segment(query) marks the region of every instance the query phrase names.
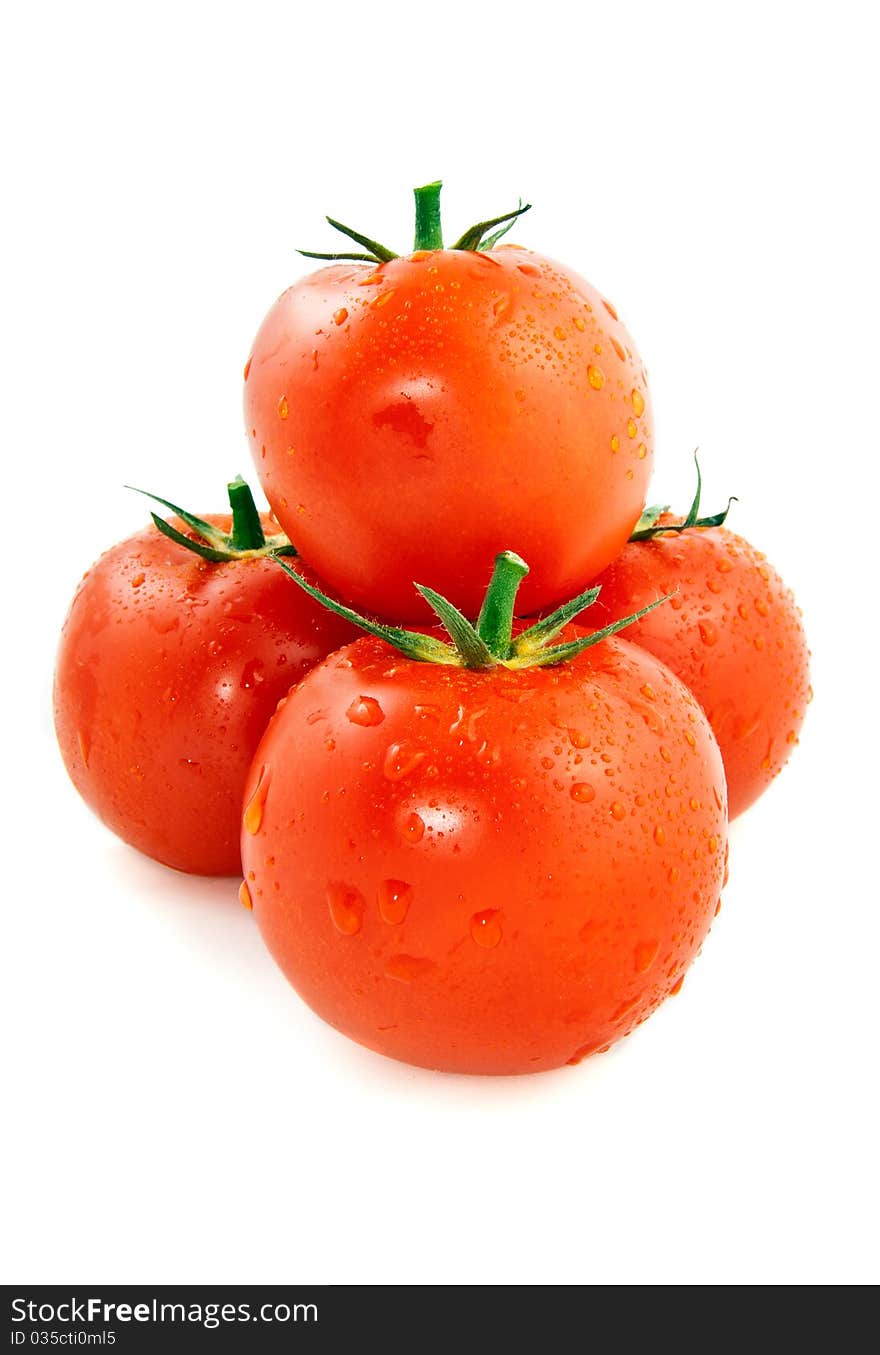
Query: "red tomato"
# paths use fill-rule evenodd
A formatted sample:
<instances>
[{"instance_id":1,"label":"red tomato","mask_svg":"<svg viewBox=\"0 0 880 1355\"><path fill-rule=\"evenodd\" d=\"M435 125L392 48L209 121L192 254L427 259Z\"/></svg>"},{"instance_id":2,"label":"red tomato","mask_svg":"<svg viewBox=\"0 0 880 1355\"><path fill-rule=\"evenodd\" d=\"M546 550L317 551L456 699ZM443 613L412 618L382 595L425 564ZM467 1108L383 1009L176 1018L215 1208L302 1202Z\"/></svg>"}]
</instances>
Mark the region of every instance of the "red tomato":
<instances>
[{"instance_id":1,"label":"red tomato","mask_svg":"<svg viewBox=\"0 0 880 1355\"><path fill-rule=\"evenodd\" d=\"M503 245L496 249L423 250L382 263L348 263L322 269L286 290L263 321L245 370L245 418L261 483L279 522L311 565L339 594L372 613L398 620L428 615L413 595L412 582L428 580L470 617L480 605L485 561L513 541L534 569L523 589L523 611L536 610L570 595L608 564L626 540L643 507L653 459L653 421L645 371L632 339L609 301L572 270L530 251Z\"/></svg>"},{"instance_id":2,"label":"red tomato","mask_svg":"<svg viewBox=\"0 0 880 1355\"><path fill-rule=\"evenodd\" d=\"M560 667L474 671L404 659L379 639L364 638L325 660L283 702L260 745L248 780L242 842L244 903L252 906L268 948L303 999L335 1028L379 1053L422 1066L471 1073L523 1073L574 1063L629 1033L680 985L709 928L722 886L726 837L725 779L717 746L697 701L665 667L637 647L609 638Z\"/></svg>"},{"instance_id":3,"label":"red tomato","mask_svg":"<svg viewBox=\"0 0 880 1355\"><path fill-rule=\"evenodd\" d=\"M221 563L207 562L150 528L133 535L104 554L81 582L63 629L55 679L55 721L59 744L68 772L83 799L115 834L147 855L183 871L208 875L238 874L242 792L252 755L279 699L310 667L355 634L352 628L293 587L274 560L258 555ZM208 519L225 533L231 529L229 516ZM277 524L263 516L263 529L277 532Z\"/></svg>"},{"instance_id":4,"label":"red tomato","mask_svg":"<svg viewBox=\"0 0 880 1355\"><path fill-rule=\"evenodd\" d=\"M800 613L790 591L759 551L724 526L691 529L628 544L611 566L596 581L602 587L594 614L604 620L638 609L661 594L675 593L668 603L650 612L631 627L627 637L661 659L697 697L706 712L720 747L726 771L731 819L750 806L785 764L796 742L810 696L808 650ZM665 513L659 520L660 525L679 521Z\"/></svg>"}]
</instances>

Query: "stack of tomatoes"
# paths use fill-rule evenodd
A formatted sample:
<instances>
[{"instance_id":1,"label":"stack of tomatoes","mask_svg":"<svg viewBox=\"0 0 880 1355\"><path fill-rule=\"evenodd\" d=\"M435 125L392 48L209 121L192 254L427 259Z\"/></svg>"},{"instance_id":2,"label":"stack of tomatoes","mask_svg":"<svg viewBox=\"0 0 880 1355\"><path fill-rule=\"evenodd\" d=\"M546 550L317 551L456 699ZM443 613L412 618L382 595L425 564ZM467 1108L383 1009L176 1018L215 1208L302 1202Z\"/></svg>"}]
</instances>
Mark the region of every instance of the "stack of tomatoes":
<instances>
[{"instance_id":1,"label":"stack of tomatoes","mask_svg":"<svg viewBox=\"0 0 880 1355\"><path fill-rule=\"evenodd\" d=\"M82 581L64 627L56 677L56 731L74 785L111 830L140 850L183 872L244 875L239 894L294 988L330 1024L372 1049L419 1065L466 1072L518 1073L575 1063L626 1035L679 987L715 916L726 875L728 821L764 791L795 745L809 696L806 640L792 595L759 552L694 503L686 516L644 507L655 449L649 385L637 348L610 301L570 269L502 239L525 209L478 224L444 248L436 183L416 191L416 246L402 256L336 221L347 248L282 295L264 320L245 368L245 413L255 463L273 515L260 514L242 480L229 485L230 514L198 517L160 499L172 515L108 551Z\"/></svg>"}]
</instances>

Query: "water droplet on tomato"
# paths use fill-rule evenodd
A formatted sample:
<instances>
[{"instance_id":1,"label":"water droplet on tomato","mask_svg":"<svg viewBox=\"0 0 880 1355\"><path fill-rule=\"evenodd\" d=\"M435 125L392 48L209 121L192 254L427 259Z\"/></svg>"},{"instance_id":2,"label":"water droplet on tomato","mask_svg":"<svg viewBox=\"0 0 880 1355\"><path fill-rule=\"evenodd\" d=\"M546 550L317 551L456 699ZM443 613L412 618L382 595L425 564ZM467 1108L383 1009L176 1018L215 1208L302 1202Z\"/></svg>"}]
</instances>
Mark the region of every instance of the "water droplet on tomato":
<instances>
[{"instance_id":1,"label":"water droplet on tomato","mask_svg":"<svg viewBox=\"0 0 880 1355\"><path fill-rule=\"evenodd\" d=\"M87 733L82 730L77 730L77 740L80 753L83 763L87 768L89 765L89 759L91 747L90 739Z\"/></svg>"},{"instance_id":2,"label":"water droplet on tomato","mask_svg":"<svg viewBox=\"0 0 880 1355\"><path fill-rule=\"evenodd\" d=\"M404 820L402 826L402 832L405 839L412 843L417 843L421 841L424 836L425 830L425 825L424 821L418 813L412 812Z\"/></svg>"},{"instance_id":3,"label":"water droplet on tomato","mask_svg":"<svg viewBox=\"0 0 880 1355\"><path fill-rule=\"evenodd\" d=\"M260 772L257 785L245 809L243 817L243 824L247 832L254 836L258 833L262 823L269 786L269 780L268 769L264 766Z\"/></svg>"},{"instance_id":4,"label":"water droplet on tomato","mask_svg":"<svg viewBox=\"0 0 880 1355\"><path fill-rule=\"evenodd\" d=\"M593 364L589 364L587 370L587 376L590 386L597 391L603 388L606 380L605 375L601 368Z\"/></svg>"},{"instance_id":5,"label":"water droplet on tomato","mask_svg":"<svg viewBox=\"0 0 880 1355\"><path fill-rule=\"evenodd\" d=\"M759 616L764 617L769 616L769 605L761 598L756 598L754 601L755 610Z\"/></svg>"},{"instance_id":6,"label":"water droplet on tomato","mask_svg":"<svg viewBox=\"0 0 880 1355\"><path fill-rule=\"evenodd\" d=\"M480 947L488 949L495 948L502 940L501 917L500 909L489 909L475 914L471 917L469 929L472 940Z\"/></svg>"},{"instance_id":7,"label":"water droplet on tomato","mask_svg":"<svg viewBox=\"0 0 880 1355\"><path fill-rule=\"evenodd\" d=\"M611 1019L613 1023L618 1023L637 1005L640 999L640 995L636 995L620 1003L612 1015Z\"/></svg>"},{"instance_id":8,"label":"water droplet on tomato","mask_svg":"<svg viewBox=\"0 0 880 1355\"><path fill-rule=\"evenodd\" d=\"M412 896L412 887L404 881L393 879L386 879L380 883L378 891L378 908L380 916L384 922L390 925L400 924L406 916L409 909Z\"/></svg>"},{"instance_id":9,"label":"water droplet on tomato","mask_svg":"<svg viewBox=\"0 0 880 1355\"><path fill-rule=\"evenodd\" d=\"M562 326L556 326L553 332L556 339L561 342L567 341L568 335Z\"/></svg>"},{"instance_id":10,"label":"water droplet on tomato","mask_svg":"<svg viewBox=\"0 0 880 1355\"><path fill-rule=\"evenodd\" d=\"M597 1041L586 1044L577 1049L575 1052L566 1062L568 1066L575 1066L594 1053L606 1052L610 1047L607 1043L603 1046Z\"/></svg>"},{"instance_id":11,"label":"water droplet on tomato","mask_svg":"<svg viewBox=\"0 0 880 1355\"><path fill-rule=\"evenodd\" d=\"M140 572L132 578L130 582L133 589L137 589L141 587L145 581L145 573Z\"/></svg>"},{"instance_id":12,"label":"water droplet on tomato","mask_svg":"<svg viewBox=\"0 0 880 1355\"><path fill-rule=\"evenodd\" d=\"M612 452L618 452L620 447L620 439L618 435L613 435L610 443Z\"/></svg>"},{"instance_id":13,"label":"water droplet on tomato","mask_svg":"<svg viewBox=\"0 0 880 1355\"><path fill-rule=\"evenodd\" d=\"M681 975L674 985L670 988L669 993L670 996L675 996L680 992L684 982L684 975Z\"/></svg>"},{"instance_id":14,"label":"water droplet on tomato","mask_svg":"<svg viewBox=\"0 0 880 1355\"><path fill-rule=\"evenodd\" d=\"M636 972L645 973L650 969L656 959L659 949L659 941L653 940L648 942L641 942L636 945L634 952L634 960Z\"/></svg>"},{"instance_id":15,"label":"water droplet on tomato","mask_svg":"<svg viewBox=\"0 0 880 1355\"><path fill-rule=\"evenodd\" d=\"M637 418L641 417L645 409L645 401L641 392L635 387L631 393L631 400L634 413Z\"/></svg>"},{"instance_id":16,"label":"water droplet on tomato","mask_svg":"<svg viewBox=\"0 0 880 1355\"><path fill-rule=\"evenodd\" d=\"M584 332L586 327L585 323L581 317L576 317L573 319L573 323L576 329L580 332Z\"/></svg>"},{"instance_id":17,"label":"water droplet on tomato","mask_svg":"<svg viewBox=\"0 0 880 1355\"><path fill-rule=\"evenodd\" d=\"M385 717L379 702L375 698L361 695L354 699L346 711L346 717L351 723L365 727L373 727L382 723Z\"/></svg>"},{"instance_id":18,"label":"water droplet on tomato","mask_svg":"<svg viewBox=\"0 0 880 1355\"><path fill-rule=\"evenodd\" d=\"M641 460L646 459L647 455L647 450L646 445L643 443L639 445L637 451L637 457Z\"/></svg>"},{"instance_id":19,"label":"water droplet on tomato","mask_svg":"<svg viewBox=\"0 0 880 1355\"><path fill-rule=\"evenodd\" d=\"M615 308L609 301L603 298L603 305L608 313L610 314L613 319L618 320L619 318Z\"/></svg>"},{"instance_id":20,"label":"water droplet on tomato","mask_svg":"<svg viewBox=\"0 0 880 1355\"><path fill-rule=\"evenodd\" d=\"M248 358L248 359L245 365L243 373L243 378L245 382L247 382L252 362L252 356Z\"/></svg>"},{"instance_id":21,"label":"water droplet on tomato","mask_svg":"<svg viewBox=\"0 0 880 1355\"><path fill-rule=\"evenodd\" d=\"M334 312L332 317L334 322L337 326L342 326L348 318L348 311L345 307L341 307Z\"/></svg>"},{"instance_id":22,"label":"water droplet on tomato","mask_svg":"<svg viewBox=\"0 0 880 1355\"><path fill-rule=\"evenodd\" d=\"M718 632L714 625L708 621L699 621L698 626L700 637L703 643L710 646L718 642Z\"/></svg>"},{"instance_id":23,"label":"water droplet on tomato","mask_svg":"<svg viewBox=\"0 0 880 1355\"><path fill-rule=\"evenodd\" d=\"M526 262L518 264L517 267L519 272L527 276L541 276L540 269L535 265Z\"/></svg>"},{"instance_id":24,"label":"water droplet on tomato","mask_svg":"<svg viewBox=\"0 0 880 1355\"><path fill-rule=\"evenodd\" d=\"M662 825L659 824L654 827L653 837L656 844L661 846L665 844L666 840L666 835L665 830Z\"/></svg>"},{"instance_id":25,"label":"water droplet on tomato","mask_svg":"<svg viewBox=\"0 0 880 1355\"><path fill-rule=\"evenodd\" d=\"M627 703L634 713L640 716L650 731L657 734L664 733L666 726L666 722L662 714L656 707L631 698Z\"/></svg>"},{"instance_id":26,"label":"water droplet on tomato","mask_svg":"<svg viewBox=\"0 0 880 1355\"><path fill-rule=\"evenodd\" d=\"M243 670L240 685L243 690L253 690L259 687L265 679L264 664L260 659L252 659L245 666Z\"/></svg>"},{"instance_id":27,"label":"water droplet on tomato","mask_svg":"<svg viewBox=\"0 0 880 1355\"><path fill-rule=\"evenodd\" d=\"M576 782L571 786L570 793L571 798L577 802L585 804L592 802L595 798L595 790L589 783L581 782Z\"/></svg>"},{"instance_id":28,"label":"water droplet on tomato","mask_svg":"<svg viewBox=\"0 0 880 1355\"><path fill-rule=\"evenodd\" d=\"M383 772L387 779L394 781L402 780L414 771L425 759L427 755L425 751L406 741L392 743L387 749L383 764Z\"/></svg>"},{"instance_id":29,"label":"water droplet on tomato","mask_svg":"<svg viewBox=\"0 0 880 1355\"><path fill-rule=\"evenodd\" d=\"M625 361L626 355L624 348L618 341L617 339L612 336L610 340L616 354L621 361Z\"/></svg>"},{"instance_id":30,"label":"water droplet on tomato","mask_svg":"<svg viewBox=\"0 0 880 1355\"><path fill-rule=\"evenodd\" d=\"M628 421L626 430L629 438L633 439L636 437L638 429L634 420L631 417Z\"/></svg>"},{"instance_id":31,"label":"water droplet on tomato","mask_svg":"<svg viewBox=\"0 0 880 1355\"><path fill-rule=\"evenodd\" d=\"M610 811L613 818L618 821L622 821L626 816L626 809L620 802L614 801L610 807Z\"/></svg>"},{"instance_id":32,"label":"water droplet on tomato","mask_svg":"<svg viewBox=\"0 0 880 1355\"><path fill-rule=\"evenodd\" d=\"M575 728L569 728L567 732L569 740L572 746L578 749L584 749L590 746L590 742L589 735L583 731Z\"/></svg>"},{"instance_id":33,"label":"water droplet on tomato","mask_svg":"<svg viewBox=\"0 0 880 1355\"><path fill-rule=\"evenodd\" d=\"M277 410L279 417L283 420L287 419L289 411L288 402L286 396L282 396L278 403Z\"/></svg>"},{"instance_id":34,"label":"water droplet on tomato","mask_svg":"<svg viewBox=\"0 0 880 1355\"><path fill-rule=\"evenodd\" d=\"M400 982L409 983L425 977L436 967L433 961L425 957L421 957L405 954L399 954L390 957L385 966L385 976Z\"/></svg>"},{"instance_id":35,"label":"water droplet on tomato","mask_svg":"<svg viewBox=\"0 0 880 1355\"><path fill-rule=\"evenodd\" d=\"M378 295L374 300L372 304L375 308L380 308L386 305L392 298L395 294L395 289L389 289L389 290Z\"/></svg>"},{"instance_id":36,"label":"water droplet on tomato","mask_svg":"<svg viewBox=\"0 0 880 1355\"><path fill-rule=\"evenodd\" d=\"M723 556L717 561L716 566L717 571L723 573L731 572L734 568L733 562L728 558Z\"/></svg>"},{"instance_id":37,"label":"water droplet on tomato","mask_svg":"<svg viewBox=\"0 0 880 1355\"><path fill-rule=\"evenodd\" d=\"M239 900L243 907L249 911L253 911L253 900L247 882L242 879L238 893Z\"/></svg>"},{"instance_id":38,"label":"water droplet on tomato","mask_svg":"<svg viewBox=\"0 0 880 1355\"><path fill-rule=\"evenodd\" d=\"M364 899L360 891L353 887L339 882L331 882L327 887L326 895L330 916L334 926L341 934L349 936L357 934L362 929L365 906Z\"/></svg>"}]
</instances>

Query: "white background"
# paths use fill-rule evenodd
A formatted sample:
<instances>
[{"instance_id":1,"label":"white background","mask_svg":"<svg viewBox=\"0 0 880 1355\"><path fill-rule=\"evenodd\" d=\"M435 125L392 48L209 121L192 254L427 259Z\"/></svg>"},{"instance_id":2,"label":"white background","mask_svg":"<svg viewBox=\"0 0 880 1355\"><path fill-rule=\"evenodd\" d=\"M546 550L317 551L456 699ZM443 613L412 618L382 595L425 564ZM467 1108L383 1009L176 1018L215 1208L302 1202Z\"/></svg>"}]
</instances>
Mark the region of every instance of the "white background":
<instances>
[{"instance_id":1,"label":"white background","mask_svg":"<svg viewBox=\"0 0 880 1355\"><path fill-rule=\"evenodd\" d=\"M200 4L19 4L7 16L2 58L3 208L4 902L6 1281L74 1282L863 1283L876 1280L877 717L879 709L873 521L878 494L876 72L866 4L488 6ZM145 509L121 484L141 482L201 511L219 508L224 480L249 466L241 419L241 369L263 312L306 267L293 246L332 247L326 211L404 249L411 230L411 186L441 176L449 231L528 199L536 205L514 237L572 264L612 297L650 367L658 431L657 496L687 505L695 444L702 448L708 506L738 494L732 525L760 545L799 594L813 648L816 697L791 766L733 832L725 907L681 994L612 1053L558 1073L495 1081L434 1075L381 1060L325 1028L286 987L229 882L187 880L134 855L94 822L67 782L50 732L50 678L56 637L77 578L102 549L144 523Z\"/></svg>"}]
</instances>

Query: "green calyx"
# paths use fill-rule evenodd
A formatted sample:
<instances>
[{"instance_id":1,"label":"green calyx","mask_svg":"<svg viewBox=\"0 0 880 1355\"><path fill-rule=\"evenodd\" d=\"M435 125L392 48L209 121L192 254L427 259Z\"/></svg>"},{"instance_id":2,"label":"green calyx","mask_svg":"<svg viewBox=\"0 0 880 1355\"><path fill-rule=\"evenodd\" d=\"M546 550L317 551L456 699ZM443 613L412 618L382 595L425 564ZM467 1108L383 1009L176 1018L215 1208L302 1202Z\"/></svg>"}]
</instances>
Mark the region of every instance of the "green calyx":
<instances>
[{"instance_id":1,"label":"green calyx","mask_svg":"<svg viewBox=\"0 0 880 1355\"><path fill-rule=\"evenodd\" d=\"M368 633L386 642L410 660L484 671L500 668L514 670L559 665L636 621L668 599L667 595L590 635L560 644L553 644L566 625L595 602L601 589L593 586L515 636L512 632L517 591L522 580L529 571L524 559L507 550L496 557L493 574L476 624L472 624L453 604L429 587L416 584L416 590L432 608L450 637L451 643L416 632L374 621L332 599L279 559L279 564L301 589L338 615Z\"/></svg>"},{"instance_id":2,"label":"green calyx","mask_svg":"<svg viewBox=\"0 0 880 1355\"><path fill-rule=\"evenodd\" d=\"M413 252L444 249L440 206L441 180L414 189L416 219ZM506 214L479 222L464 232L450 248L459 251L482 252L493 249L521 215L530 210L531 205L520 202L517 209ZM305 257L328 261L350 260L382 264L400 256L373 239L328 216L327 223L354 243L362 246L362 252L318 252L306 250L296 251Z\"/></svg>"},{"instance_id":3,"label":"green calyx","mask_svg":"<svg viewBox=\"0 0 880 1355\"><path fill-rule=\"evenodd\" d=\"M699 514L702 486L701 474L697 450L694 454L697 478L695 495L686 518L679 522L660 524L659 518L669 512L669 505L654 505L645 509L629 539L632 542L651 540L657 536L667 534L679 534L691 528L708 528L723 525L728 515L732 503L738 500L732 495L726 507L714 515L700 518Z\"/></svg>"},{"instance_id":4,"label":"green calyx","mask_svg":"<svg viewBox=\"0 0 880 1355\"><path fill-rule=\"evenodd\" d=\"M211 524L163 498L131 486L126 486L160 504L178 516L195 535L195 539L180 531L156 513L151 513L153 523L162 534L193 553L214 563L261 556L292 556L298 554L287 537L282 532L266 538L250 488L240 476L226 485L232 514L232 530L227 534Z\"/></svg>"}]
</instances>

